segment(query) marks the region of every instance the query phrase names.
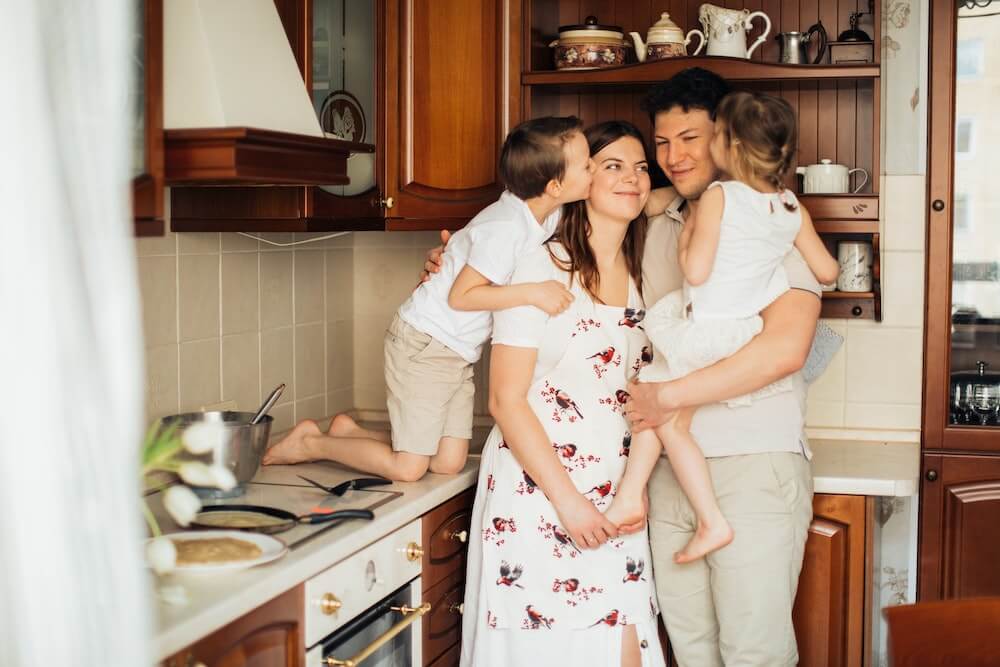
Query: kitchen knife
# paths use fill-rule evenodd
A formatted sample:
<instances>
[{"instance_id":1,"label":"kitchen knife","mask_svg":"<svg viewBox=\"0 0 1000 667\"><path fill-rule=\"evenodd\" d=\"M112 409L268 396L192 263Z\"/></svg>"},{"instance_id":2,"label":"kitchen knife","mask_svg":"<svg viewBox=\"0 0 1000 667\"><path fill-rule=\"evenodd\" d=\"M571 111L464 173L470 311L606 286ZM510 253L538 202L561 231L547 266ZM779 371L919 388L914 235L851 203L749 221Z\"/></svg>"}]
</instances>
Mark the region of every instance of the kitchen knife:
<instances>
[{"instance_id":1,"label":"kitchen knife","mask_svg":"<svg viewBox=\"0 0 1000 667\"><path fill-rule=\"evenodd\" d=\"M334 495L341 496L353 489L362 489L375 486L388 485L394 483L390 480L382 478L358 478L346 481L332 487L327 486L298 474L298 477L318 488Z\"/></svg>"}]
</instances>

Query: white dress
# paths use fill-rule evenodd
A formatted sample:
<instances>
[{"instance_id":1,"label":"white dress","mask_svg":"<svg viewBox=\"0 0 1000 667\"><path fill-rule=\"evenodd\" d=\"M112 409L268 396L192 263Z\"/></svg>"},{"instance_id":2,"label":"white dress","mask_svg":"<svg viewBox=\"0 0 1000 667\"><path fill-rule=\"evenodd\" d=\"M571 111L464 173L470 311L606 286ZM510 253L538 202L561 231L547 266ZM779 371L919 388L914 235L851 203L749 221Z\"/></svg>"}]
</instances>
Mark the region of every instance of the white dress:
<instances>
[{"instance_id":1,"label":"white dress","mask_svg":"<svg viewBox=\"0 0 1000 667\"><path fill-rule=\"evenodd\" d=\"M657 613L647 532L643 531L610 541L598 549L578 549L567 536L551 503L525 472L495 426L484 447L472 520L463 622L462 666L556 665L608 667L619 663L623 625L635 625L645 667L664 665L657 635ZM535 308L514 309L495 314L494 343L539 348L538 363L527 399L577 489L603 511L609 506L625 468L631 438L623 414L626 381L640 364L646 339L639 326L644 314L639 293L631 286L629 308L596 305L582 289L573 285L574 305L560 316L549 318ZM543 253L526 258L515 282L566 278Z\"/></svg>"},{"instance_id":2,"label":"white dress","mask_svg":"<svg viewBox=\"0 0 1000 667\"><path fill-rule=\"evenodd\" d=\"M716 182L708 187L722 187L725 199L716 258L709 278L700 286L692 286L685 282L684 288L670 293L655 303L647 313L644 324L653 348L651 362L640 371L642 381L656 382L676 379L713 364L735 353L761 331L763 326L759 313L790 288L781 262L793 246L801 225L801 212L798 207L793 211L787 210L782 199L798 204L791 193L762 193L738 181ZM784 378L752 394L727 401L731 405L745 405L753 399L791 390L791 378Z\"/></svg>"}]
</instances>

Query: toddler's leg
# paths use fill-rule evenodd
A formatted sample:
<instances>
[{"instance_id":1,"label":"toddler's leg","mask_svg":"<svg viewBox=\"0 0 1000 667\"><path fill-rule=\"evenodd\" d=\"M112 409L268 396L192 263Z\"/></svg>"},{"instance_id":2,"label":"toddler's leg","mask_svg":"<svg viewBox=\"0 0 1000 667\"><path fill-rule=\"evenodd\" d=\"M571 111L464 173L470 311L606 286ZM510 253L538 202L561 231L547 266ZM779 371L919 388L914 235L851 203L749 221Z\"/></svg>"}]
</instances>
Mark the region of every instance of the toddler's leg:
<instances>
[{"instance_id":1,"label":"toddler's leg","mask_svg":"<svg viewBox=\"0 0 1000 667\"><path fill-rule=\"evenodd\" d=\"M626 469L615 496L605 515L609 521L619 527L643 522L646 514L644 495L646 484L663 450L660 440L652 430L648 430L633 434Z\"/></svg>"},{"instance_id":2,"label":"toddler's leg","mask_svg":"<svg viewBox=\"0 0 1000 667\"><path fill-rule=\"evenodd\" d=\"M656 429L658 436L663 443L676 477L694 510L697 520L696 532L689 542L675 557L676 563L688 563L730 543L733 538L733 532L718 505L707 463L697 443L691 435L689 429L694 410L688 409L681 411L669 421Z\"/></svg>"}]
</instances>

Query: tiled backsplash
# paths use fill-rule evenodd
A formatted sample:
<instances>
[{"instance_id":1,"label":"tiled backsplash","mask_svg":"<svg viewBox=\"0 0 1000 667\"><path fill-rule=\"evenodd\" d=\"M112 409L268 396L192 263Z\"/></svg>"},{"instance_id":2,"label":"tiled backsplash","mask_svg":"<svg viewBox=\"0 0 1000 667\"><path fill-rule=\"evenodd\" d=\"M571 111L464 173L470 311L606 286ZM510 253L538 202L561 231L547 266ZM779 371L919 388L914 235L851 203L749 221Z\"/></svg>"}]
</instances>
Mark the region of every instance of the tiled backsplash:
<instances>
[{"instance_id":1,"label":"tiled backsplash","mask_svg":"<svg viewBox=\"0 0 1000 667\"><path fill-rule=\"evenodd\" d=\"M146 336L146 406L148 419L231 401L241 410L254 410L268 392L282 382L288 386L271 413L276 418L275 430L283 430L305 417L320 417L353 407L353 362L354 274L352 238L348 235L292 248L275 247L237 234L168 234L164 237L136 240ZM281 244L299 239L290 234L263 236Z\"/></svg>"}]
</instances>

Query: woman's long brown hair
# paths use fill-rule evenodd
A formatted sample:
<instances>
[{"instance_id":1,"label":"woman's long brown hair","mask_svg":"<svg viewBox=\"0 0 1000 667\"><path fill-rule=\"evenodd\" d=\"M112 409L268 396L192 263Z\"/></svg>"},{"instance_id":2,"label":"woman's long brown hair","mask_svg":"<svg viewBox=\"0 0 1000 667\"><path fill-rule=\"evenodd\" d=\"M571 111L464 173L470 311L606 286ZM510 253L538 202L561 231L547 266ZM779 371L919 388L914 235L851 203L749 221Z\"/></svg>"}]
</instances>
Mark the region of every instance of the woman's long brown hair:
<instances>
[{"instance_id":1,"label":"woman's long brown hair","mask_svg":"<svg viewBox=\"0 0 1000 667\"><path fill-rule=\"evenodd\" d=\"M554 263L570 274L570 285L579 273L580 285L599 303L603 303L598 294L600 286L600 276L594 254L589 244L591 229L585 201L579 201L565 206L561 223L550 241L560 243L565 249L568 256L565 260L554 253L551 244L548 249ZM640 294L642 293L642 273L641 268L647 224L645 214L641 212L630 224L622 244L622 250L628 271ZM622 121L608 121L592 126L584 131L592 157L609 145L622 138L629 137L636 139L645 148L643 137L635 125Z\"/></svg>"}]
</instances>

